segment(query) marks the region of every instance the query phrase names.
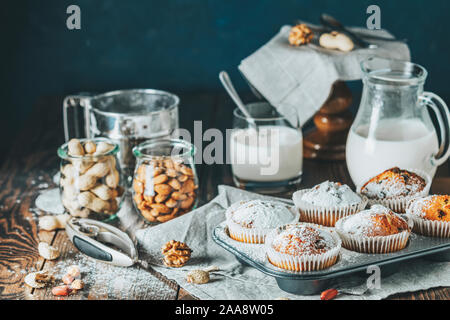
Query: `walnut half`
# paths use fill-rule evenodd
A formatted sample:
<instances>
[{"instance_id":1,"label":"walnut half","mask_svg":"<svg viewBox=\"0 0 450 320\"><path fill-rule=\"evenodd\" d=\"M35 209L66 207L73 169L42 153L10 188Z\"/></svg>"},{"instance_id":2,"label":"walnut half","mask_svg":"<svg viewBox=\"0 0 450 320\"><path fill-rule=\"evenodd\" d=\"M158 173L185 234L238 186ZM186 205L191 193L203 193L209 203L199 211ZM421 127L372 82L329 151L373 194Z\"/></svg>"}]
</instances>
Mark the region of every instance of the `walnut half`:
<instances>
[{"instance_id":1,"label":"walnut half","mask_svg":"<svg viewBox=\"0 0 450 320\"><path fill-rule=\"evenodd\" d=\"M185 265L190 258L192 250L184 243L179 241L171 240L164 245L161 249L161 251L164 256L163 261L166 266L171 267L181 267Z\"/></svg>"},{"instance_id":2,"label":"walnut half","mask_svg":"<svg viewBox=\"0 0 450 320\"><path fill-rule=\"evenodd\" d=\"M293 27L292 28L289 35L288 39L290 44L294 46L298 46L309 43L313 39L314 35L312 31L309 27L304 24L300 24Z\"/></svg>"}]
</instances>

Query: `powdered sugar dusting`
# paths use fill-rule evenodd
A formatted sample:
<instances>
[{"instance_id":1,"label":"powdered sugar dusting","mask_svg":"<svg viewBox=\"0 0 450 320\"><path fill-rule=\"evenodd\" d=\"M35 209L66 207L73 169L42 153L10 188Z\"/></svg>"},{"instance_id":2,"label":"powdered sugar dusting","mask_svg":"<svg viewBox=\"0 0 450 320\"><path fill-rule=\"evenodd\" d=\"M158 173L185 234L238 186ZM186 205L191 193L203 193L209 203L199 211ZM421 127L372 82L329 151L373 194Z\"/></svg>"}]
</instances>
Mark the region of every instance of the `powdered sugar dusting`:
<instances>
[{"instance_id":1,"label":"powdered sugar dusting","mask_svg":"<svg viewBox=\"0 0 450 320\"><path fill-rule=\"evenodd\" d=\"M265 229L274 228L281 225L292 222L293 218L293 215L285 205L271 201L253 200L241 204L235 208L231 214L231 219L236 223L248 228L260 228Z\"/></svg>"},{"instance_id":2,"label":"powdered sugar dusting","mask_svg":"<svg viewBox=\"0 0 450 320\"><path fill-rule=\"evenodd\" d=\"M319 254L327 251L336 246L335 241L329 233L323 230L309 226L300 224L286 226L286 229L279 233L274 239L271 245L276 250L280 252L296 256L304 254Z\"/></svg>"},{"instance_id":3,"label":"powdered sugar dusting","mask_svg":"<svg viewBox=\"0 0 450 320\"><path fill-rule=\"evenodd\" d=\"M425 185L424 179L417 175L411 172L397 168L392 168L379 175L382 178L377 179L378 176L368 183L362 188L361 193L365 195L369 198L386 199L417 194L424 189ZM387 174L394 172L390 176Z\"/></svg>"},{"instance_id":4,"label":"powdered sugar dusting","mask_svg":"<svg viewBox=\"0 0 450 320\"><path fill-rule=\"evenodd\" d=\"M355 204L361 202L361 198L346 185L342 185L338 183L326 181L309 190L302 195L301 200L309 203L314 205L323 206L346 206Z\"/></svg>"},{"instance_id":5,"label":"powdered sugar dusting","mask_svg":"<svg viewBox=\"0 0 450 320\"><path fill-rule=\"evenodd\" d=\"M82 279L86 285L84 289L77 293L85 298L94 298L123 299L166 299L174 294L174 290L151 274L137 266L127 267L120 267L98 262L85 256L78 252L70 251L68 257L58 262L50 269L57 279L61 279L63 275L67 272L68 267L72 265L77 265L80 267Z\"/></svg>"},{"instance_id":6,"label":"powdered sugar dusting","mask_svg":"<svg viewBox=\"0 0 450 320\"><path fill-rule=\"evenodd\" d=\"M373 205L371 208L360 212L345 219L345 220L342 224L342 230L347 233L354 235L362 235L367 236L370 232L374 225L372 218L379 214L387 214L391 212L391 210L383 206L379 205Z\"/></svg>"},{"instance_id":7,"label":"powdered sugar dusting","mask_svg":"<svg viewBox=\"0 0 450 320\"><path fill-rule=\"evenodd\" d=\"M415 215L427 219L428 215L433 216L433 214L441 214L440 218L444 218L444 221L447 213L450 209L449 196L447 195L432 195L425 197L414 200L410 205L408 212Z\"/></svg>"}]
</instances>

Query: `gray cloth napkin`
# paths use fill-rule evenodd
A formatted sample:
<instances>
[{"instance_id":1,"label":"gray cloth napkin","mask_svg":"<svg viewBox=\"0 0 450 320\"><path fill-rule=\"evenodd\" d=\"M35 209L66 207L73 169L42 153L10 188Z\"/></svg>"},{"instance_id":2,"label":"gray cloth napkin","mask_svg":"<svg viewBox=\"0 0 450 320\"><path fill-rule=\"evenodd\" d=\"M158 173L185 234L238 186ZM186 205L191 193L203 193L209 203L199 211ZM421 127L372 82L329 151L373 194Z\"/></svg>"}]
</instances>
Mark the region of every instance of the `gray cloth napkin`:
<instances>
[{"instance_id":1,"label":"gray cloth napkin","mask_svg":"<svg viewBox=\"0 0 450 320\"><path fill-rule=\"evenodd\" d=\"M289 46L288 37L291 26L283 26L278 34L262 47L241 62L239 69L250 84L275 107L281 114L288 115L286 108L296 107L302 125L316 113L327 99L333 83L337 80L349 81L361 79L360 62L369 57L374 56L398 60L410 61L410 53L407 45L399 42L373 40L369 41L379 46L374 49L364 49L358 48L348 53L325 49L313 44L297 47ZM367 34L390 38L394 37L390 33L384 30L370 30L362 28L348 28L357 34L362 35Z\"/></svg>"},{"instance_id":2,"label":"gray cloth napkin","mask_svg":"<svg viewBox=\"0 0 450 320\"><path fill-rule=\"evenodd\" d=\"M153 265L154 269L169 278L174 280L182 287L195 296L201 299L240 299L244 300L274 299L282 297L287 297L291 299L316 300L320 296L300 296L287 293L278 288L276 281L273 277L268 276L253 268L245 266L238 262L234 256L215 243L212 238L212 231L219 224L225 220L224 210L231 204L239 200L252 199L275 199L227 186L219 186L219 195L209 203L179 218L160 225L137 230L135 234L139 247L141 259L145 259ZM356 276L345 277L333 286L341 292L337 299L381 299L396 293L414 291L442 286L450 286L450 262L434 262L419 259L404 265L400 271L388 277L381 279L381 289L369 290L365 283L361 283L361 278ZM192 257L189 263L181 268L167 268L162 265L160 249L163 244L173 239L185 242L193 249ZM188 270L205 268L212 265L220 267L221 271L213 274L212 281L206 284L200 285L191 284L185 281Z\"/></svg>"}]
</instances>

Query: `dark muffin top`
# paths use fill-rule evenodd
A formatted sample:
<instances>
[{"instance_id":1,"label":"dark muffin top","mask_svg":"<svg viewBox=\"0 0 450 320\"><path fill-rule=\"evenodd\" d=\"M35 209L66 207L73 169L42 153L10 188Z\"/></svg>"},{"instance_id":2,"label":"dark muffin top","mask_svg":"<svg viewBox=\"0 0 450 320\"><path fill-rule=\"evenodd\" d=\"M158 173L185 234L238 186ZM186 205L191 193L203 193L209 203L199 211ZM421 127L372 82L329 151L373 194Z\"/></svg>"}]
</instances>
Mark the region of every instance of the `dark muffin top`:
<instances>
[{"instance_id":1,"label":"dark muffin top","mask_svg":"<svg viewBox=\"0 0 450 320\"><path fill-rule=\"evenodd\" d=\"M371 179L362 186L360 193L366 196L370 199L388 199L397 197L414 195L422 191L426 185L425 179L415 173L395 167L390 169L389 169Z\"/></svg>"}]
</instances>

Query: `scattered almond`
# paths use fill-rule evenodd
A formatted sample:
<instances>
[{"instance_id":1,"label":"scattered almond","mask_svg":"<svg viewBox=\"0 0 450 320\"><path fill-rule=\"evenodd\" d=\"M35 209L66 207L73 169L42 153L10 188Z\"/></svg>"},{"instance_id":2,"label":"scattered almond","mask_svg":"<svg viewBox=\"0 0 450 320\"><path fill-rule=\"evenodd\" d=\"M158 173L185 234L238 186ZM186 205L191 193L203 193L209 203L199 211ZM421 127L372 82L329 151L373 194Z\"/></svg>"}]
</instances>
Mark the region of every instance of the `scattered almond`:
<instances>
[{"instance_id":1,"label":"scattered almond","mask_svg":"<svg viewBox=\"0 0 450 320\"><path fill-rule=\"evenodd\" d=\"M65 285L61 286L57 286L53 288L52 289L52 294L56 296L68 296L72 291L72 290L69 286Z\"/></svg>"},{"instance_id":2,"label":"scattered almond","mask_svg":"<svg viewBox=\"0 0 450 320\"><path fill-rule=\"evenodd\" d=\"M338 294L338 290L334 289L329 289L324 291L323 291L320 296L320 299L323 300L330 300L334 299L337 295Z\"/></svg>"}]
</instances>

